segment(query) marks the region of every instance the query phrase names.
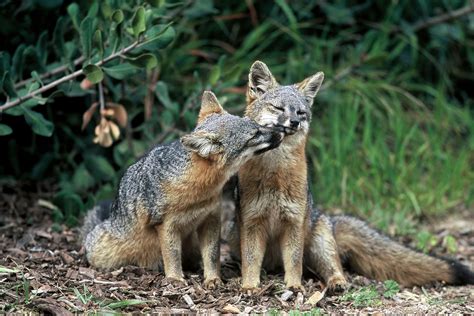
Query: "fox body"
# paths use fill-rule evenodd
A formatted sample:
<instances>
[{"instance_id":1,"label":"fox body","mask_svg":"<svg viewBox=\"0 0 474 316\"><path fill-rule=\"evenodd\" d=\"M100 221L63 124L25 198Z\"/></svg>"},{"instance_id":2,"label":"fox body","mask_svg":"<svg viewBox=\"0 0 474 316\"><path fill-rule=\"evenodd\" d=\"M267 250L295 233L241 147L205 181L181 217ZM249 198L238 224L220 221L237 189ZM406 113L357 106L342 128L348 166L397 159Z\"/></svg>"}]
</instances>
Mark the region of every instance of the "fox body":
<instances>
[{"instance_id":1,"label":"fox body","mask_svg":"<svg viewBox=\"0 0 474 316\"><path fill-rule=\"evenodd\" d=\"M209 92L204 92L197 126L193 132L168 145L158 145L147 154L129 167L121 180L116 198L109 208L98 206L89 213L84 226L84 243L88 260L91 265L100 268L114 268L128 264L132 264L155 269L163 262L166 277L183 282L182 257L189 258L196 249L200 250L203 263L205 285L212 287L220 281L219 272L219 248L221 191L224 185L229 178L238 171L239 167L254 155L278 146L282 137L281 133L263 128L249 119L231 115L224 111L213 94Z\"/></svg>"},{"instance_id":2,"label":"fox body","mask_svg":"<svg viewBox=\"0 0 474 316\"><path fill-rule=\"evenodd\" d=\"M458 262L440 259L418 253L396 243L372 230L362 221L346 216L330 218L314 209L308 185L305 147L309 126L313 101L325 76L320 72L294 85L283 86L279 85L265 64L258 61L252 65L249 76L246 116L261 125L282 130L286 135L278 148L253 158L243 165L238 174L238 191L237 224L234 229L230 229L229 242L235 254L240 254L242 262L242 285L245 290L259 287L261 266L272 269L283 266L285 273L285 282L288 287L301 288L301 281L303 264L320 275L330 290L335 291L343 290L347 284L342 268L344 262L361 275L381 280L393 279L404 285L418 285L437 280L460 284L474 282L474 276L467 267Z\"/></svg>"}]
</instances>

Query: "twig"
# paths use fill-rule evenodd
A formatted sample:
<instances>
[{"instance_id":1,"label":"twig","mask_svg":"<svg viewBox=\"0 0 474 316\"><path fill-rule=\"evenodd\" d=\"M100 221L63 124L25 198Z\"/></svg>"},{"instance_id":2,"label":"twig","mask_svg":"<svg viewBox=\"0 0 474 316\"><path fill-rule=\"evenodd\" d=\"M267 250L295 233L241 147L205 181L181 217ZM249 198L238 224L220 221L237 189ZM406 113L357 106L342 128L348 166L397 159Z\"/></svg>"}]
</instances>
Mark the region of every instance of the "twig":
<instances>
[{"instance_id":1,"label":"twig","mask_svg":"<svg viewBox=\"0 0 474 316\"><path fill-rule=\"evenodd\" d=\"M40 79L45 79L63 72L67 70L69 66L67 65L63 65L56 68L55 68L48 72L44 73L40 75ZM34 81L34 78L31 78L20 81L14 85L16 89L17 88L20 88L33 81ZM73 65L76 66L80 64L85 60L85 56L81 56L73 61Z\"/></svg>"},{"instance_id":2,"label":"twig","mask_svg":"<svg viewBox=\"0 0 474 316\"><path fill-rule=\"evenodd\" d=\"M102 115L102 113L105 108L105 106L104 95L102 82L99 82L98 86L99 90L99 99L101 115Z\"/></svg>"},{"instance_id":3,"label":"twig","mask_svg":"<svg viewBox=\"0 0 474 316\"><path fill-rule=\"evenodd\" d=\"M447 21L452 20L457 18L468 14L474 12L474 1L471 1L469 5L459 9L458 10L450 11L444 14L437 16L429 18L427 20L417 23L413 26L413 31L416 32L425 28L431 27L431 26L442 23Z\"/></svg>"},{"instance_id":4,"label":"twig","mask_svg":"<svg viewBox=\"0 0 474 316\"><path fill-rule=\"evenodd\" d=\"M0 107L0 113L8 109L18 105L25 101L30 99L37 95L42 93L63 83L78 77L79 76L84 74L83 70L81 69L72 73L50 83L36 90L14 100L6 103ZM100 61L95 64L97 66L101 66L106 63L118 57L121 55L126 53L138 46L139 42L140 41L136 41L130 45Z\"/></svg>"}]
</instances>

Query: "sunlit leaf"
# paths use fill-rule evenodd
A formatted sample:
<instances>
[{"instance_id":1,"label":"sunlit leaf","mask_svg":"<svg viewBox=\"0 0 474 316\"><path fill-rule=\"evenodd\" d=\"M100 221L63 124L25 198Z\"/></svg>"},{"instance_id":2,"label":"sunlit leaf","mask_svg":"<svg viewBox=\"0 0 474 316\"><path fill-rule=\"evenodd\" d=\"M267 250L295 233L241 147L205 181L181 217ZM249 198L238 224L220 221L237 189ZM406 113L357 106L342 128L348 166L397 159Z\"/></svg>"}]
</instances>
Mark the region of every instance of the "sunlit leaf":
<instances>
[{"instance_id":1,"label":"sunlit leaf","mask_svg":"<svg viewBox=\"0 0 474 316\"><path fill-rule=\"evenodd\" d=\"M98 83L103 80L104 75L102 69L99 67L95 65L90 64L83 68L84 73L89 81L94 84Z\"/></svg>"},{"instance_id":2,"label":"sunlit leaf","mask_svg":"<svg viewBox=\"0 0 474 316\"><path fill-rule=\"evenodd\" d=\"M144 7L140 6L141 7L138 7L132 19L132 24L133 34L137 37L145 31L146 29L145 11Z\"/></svg>"}]
</instances>

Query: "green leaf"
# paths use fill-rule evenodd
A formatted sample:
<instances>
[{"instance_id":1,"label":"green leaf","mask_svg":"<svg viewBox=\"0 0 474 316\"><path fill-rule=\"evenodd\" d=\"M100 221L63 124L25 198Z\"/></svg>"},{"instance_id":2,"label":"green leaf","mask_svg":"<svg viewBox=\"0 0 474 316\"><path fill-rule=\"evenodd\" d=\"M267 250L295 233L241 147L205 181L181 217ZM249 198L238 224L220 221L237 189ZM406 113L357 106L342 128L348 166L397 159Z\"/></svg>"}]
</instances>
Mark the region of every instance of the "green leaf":
<instances>
[{"instance_id":1,"label":"green leaf","mask_svg":"<svg viewBox=\"0 0 474 316\"><path fill-rule=\"evenodd\" d=\"M128 63L123 63L115 66L109 67L103 67L104 70L106 74L107 74L113 78L121 80L132 75L136 74L139 70L134 66Z\"/></svg>"},{"instance_id":2,"label":"green leaf","mask_svg":"<svg viewBox=\"0 0 474 316\"><path fill-rule=\"evenodd\" d=\"M53 134L54 127L53 123L45 119L43 115L41 113L35 112L31 110L27 107L20 105L24 111L25 117L26 122L32 127L33 132L39 135L49 137Z\"/></svg>"},{"instance_id":3,"label":"green leaf","mask_svg":"<svg viewBox=\"0 0 474 316\"><path fill-rule=\"evenodd\" d=\"M73 192L69 191L62 191L55 195L53 203L60 208L62 214L63 214L67 224L71 226L77 224L78 218L84 209L84 205L79 195Z\"/></svg>"},{"instance_id":4,"label":"green leaf","mask_svg":"<svg viewBox=\"0 0 474 316\"><path fill-rule=\"evenodd\" d=\"M79 31L80 11L79 7L77 3L72 3L67 7L67 11L72 21L75 28L75 29Z\"/></svg>"},{"instance_id":5,"label":"green leaf","mask_svg":"<svg viewBox=\"0 0 474 316\"><path fill-rule=\"evenodd\" d=\"M157 50L166 48L174 39L176 34L175 30L168 24L166 25L158 25L154 26L145 32L145 39L143 42L135 51L140 52L145 51L149 51L154 52Z\"/></svg>"},{"instance_id":6,"label":"green leaf","mask_svg":"<svg viewBox=\"0 0 474 316\"><path fill-rule=\"evenodd\" d=\"M101 68L95 65L91 64L90 64L83 68L84 73L90 82L94 84L101 82L103 80L104 76L103 72ZM104 69L105 71L105 66Z\"/></svg>"},{"instance_id":7,"label":"green leaf","mask_svg":"<svg viewBox=\"0 0 474 316\"><path fill-rule=\"evenodd\" d=\"M97 48L99 52L99 55L100 59L103 59L104 53L104 47L102 38L102 34L101 30L97 29L94 34L94 44Z\"/></svg>"},{"instance_id":8,"label":"green leaf","mask_svg":"<svg viewBox=\"0 0 474 316\"><path fill-rule=\"evenodd\" d=\"M25 56L23 54L26 48L26 44L21 44L16 50L12 58L12 70L11 74L12 80L15 80L23 78L22 77L23 68L24 64L23 60L24 60L23 56Z\"/></svg>"},{"instance_id":9,"label":"green leaf","mask_svg":"<svg viewBox=\"0 0 474 316\"><path fill-rule=\"evenodd\" d=\"M134 34L136 38L146 30L145 10L143 6L139 6L141 7L138 7L132 19L132 24L133 34Z\"/></svg>"},{"instance_id":10,"label":"green leaf","mask_svg":"<svg viewBox=\"0 0 474 316\"><path fill-rule=\"evenodd\" d=\"M122 10L119 9L114 11L111 17L112 21L116 23L118 25L123 22L124 18L124 15Z\"/></svg>"},{"instance_id":11,"label":"green leaf","mask_svg":"<svg viewBox=\"0 0 474 316\"><path fill-rule=\"evenodd\" d=\"M83 192L90 188L94 186L95 182L94 178L89 172L84 164L81 164L76 170L73 175L72 180L73 186L75 191L82 192Z\"/></svg>"},{"instance_id":12,"label":"green leaf","mask_svg":"<svg viewBox=\"0 0 474 316\"><path fill-rule=\"evenodd\" d=\"M164 5L166 1L164 0L149 0L145 1L147 2L152 6L156 8L159 8Z\"/></svg>"},{"instance_id":13,"label":"green leaf","mask_svg":"<svg viewBox=\"0 0 474 316\"><path fill-rule=\"evenodd\" d=\"M91 17L92 18L96 17L98 13L99 7L99 2L101 1L95 1L91 4L93 5L90 5L87 16Z\"/></svg>"},{"instance_id":14,"label":"green leaf","mask_svg":"<svg viewBox=\"0 0 474 316\"><path fill-rule=\"evenodd\" d=\"M43 83L40 77L40 76L37 71L32 71L31 73L31 77L36 81L42 86L43 86Z\"/></svg>"},{"instance_id":15,"label":"green leaf","mask_svg":"<svg viewBox=\"0 0 474 316\"><path fill-rule=\"evenodd\" d=\"M219 64L216 64L211 71L210 75L209 76L209 82L211 85L215 85L219 79L221 75L221 69Z\"/></svg>"},{"instance_id":16,"label":"green leaf","mask_svg":"<svg viewBox=\"0 0 474 316\"><path fill-rule=\"evenodd\" d=\"M7 70L3 76L2 80L3 84L3 89L8 96L13 97L17 97L17 93L12 80L9 72Z\"/></svg>"},{"instance_id":17,"label":"green leaf","mask_svg":"<svg viewBox=\"0 0 474 316\"><path fill-rule=\"evenodd\" d=\"M115 170L105 158L101 156L93 155L87 155L84 162L87 169L89 173L100 179L100 180L109 181L113 179L115 175Z\"/></svg>"},{"instance_id":18,"label":"green leaf","mask_svg":"<svg viewBox=\"0 0 474 316\"><path fill-rule=\"evenodd\" d=\"M86 59L86 64L90 59L92 48L93 24L93 20L90 16L86 16L81 23L80 28L80 35L82 48L82 52Z\"/></svg>"},{"instance_id":19,"label":"green leaf","mask_svg":"<svg viewBox=\"0 0 474 316\"><path fill-rule=\"evenodd\" d=\"M41 156L34 166L30 174L33 179L38 180L39 180L44 177L45 172L46 172L53 162L54 160L54 154L50 152L49 152L42 155Z\"/></svg>"},{"instance_id":20,"label":"green leaf","mask_svg":"<svg viewBox=\"0 0 474 316\"><path fill-rule=\"evenodd\" d=\"M158 62L156 56L150 53L146 53L148 54L143 54L137 57L127 57L126 60L134 66L142 68L151 69L157 66Z\"/></svg>"},{"instance_id":21,"label":"green leaf","mask_svg":"<svg viewBox=\"0 0 474 316\"><path fill-rule=\"evenodd\" d=\"M57 20L57 22L55 28L53 32L53 39L54 49L57 55L63 57L66 53L66 51L64 39L64 33L66 25L66 18L62 16Z\"/></svg>"},{"instance_id":22,"label":"green leaf","mask_svg":"<svg viewBox=\"0 0 474 316\"><path fill-rule=\"evenodd\" d=\"M38 59L42 69L45 69L47 61L48 54L47 43L48 37L48 33L47 31L43 31L40 36L36 44L36 50L38 55Z\"/></svg>"},{"instance_id":23,"label":"green leaf","mask_svg":"<svg viewBox=\"0 0 474 316\"><path fill-rule=\"evenodd\" d=\"M122 308L126 308L124 307L130 306L142 304L146 304L148 302L136 299L131 299L129 300L125 300L114 302L111 303L106 306L107 307L111 309Z\"/></svg>"},{"instance_id":24,"label":"green leaf","mask_svg":"<svg viewBox=\"0 0 474 316\"><path fill-rule=\"evenodd\" d=\"M0 76L4 76L3 75L5 72L10 70L10 55L8 52L2 51L0 53ZM1 90L1 86L0 84L0 88Z\"/></svg>"},{"instance_id":25,"label":"green leaf","mask_svg":"<svg viewBox=\"0 0 474 316\"><path fill-rule=\"evenodd\" d=\"M7 125L3 124L0 123L0 136L4 136L8 135L12 133L12 129Z\"/></svg>"}]
</instances>

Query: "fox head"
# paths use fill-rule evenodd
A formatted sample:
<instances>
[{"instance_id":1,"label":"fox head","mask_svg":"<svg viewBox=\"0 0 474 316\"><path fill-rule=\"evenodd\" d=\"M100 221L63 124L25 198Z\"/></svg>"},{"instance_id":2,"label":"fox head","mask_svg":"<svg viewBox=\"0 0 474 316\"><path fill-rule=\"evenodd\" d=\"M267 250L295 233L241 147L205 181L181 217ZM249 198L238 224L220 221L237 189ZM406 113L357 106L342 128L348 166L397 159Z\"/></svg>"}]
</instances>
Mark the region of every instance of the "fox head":
<instances>
[{"instance_id":1,"label":"fox head","mask_svg":"<svg viewBox=\"0 0 474 316\"><path fill-rule=\"evenodd\" d=\"M262 153L279 146L283 137L282 133L273 129L262 127L255 122L248 118L244 118L229 114L222 107L213 93L209 91L205 91L202 98L202 102L197 125L193 132L181 138L181 142L185 148L203 158L216 163L221 166L225 166L230 169L236 172L240 166L255 155Z\"/></svg>"},{"instance_id":2,"label":"fox head","mask_svg":"<svg viewBox=\"0 0 474 316\"><path fill-rule=\"evenodd\" d=\"M319 90L324 79L324 72L319 72L296 84L283 86L279 85L267 66L262 61L255 61L251 67L249 75L249 80L247 94L247 103L246 116L252 119L262 126L281 129L286 135L291 135L297 133L307 134L309 127L309 123L311 119L311 108L315 97Z\"/></svg>"}]
</instances>

